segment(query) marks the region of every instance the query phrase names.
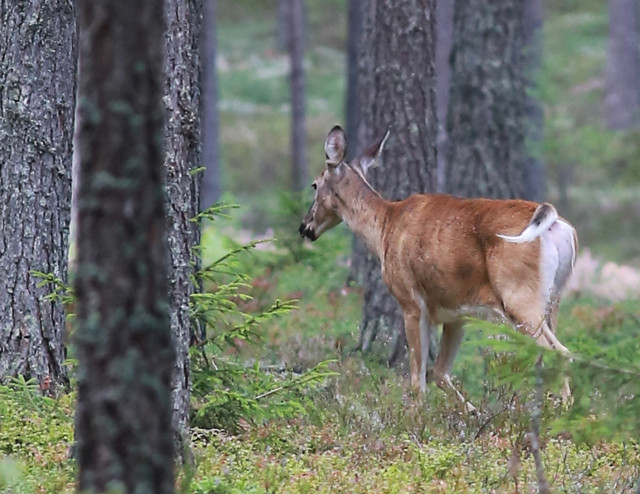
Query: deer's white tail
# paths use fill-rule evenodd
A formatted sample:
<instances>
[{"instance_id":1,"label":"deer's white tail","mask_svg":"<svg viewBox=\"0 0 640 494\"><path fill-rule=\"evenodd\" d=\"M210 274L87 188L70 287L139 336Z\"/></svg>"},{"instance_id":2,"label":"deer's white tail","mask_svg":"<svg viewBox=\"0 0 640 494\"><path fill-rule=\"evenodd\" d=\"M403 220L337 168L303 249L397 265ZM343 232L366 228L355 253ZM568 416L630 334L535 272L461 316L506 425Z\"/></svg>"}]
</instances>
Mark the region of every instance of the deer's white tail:
<instances>
[{"instance_id":1,"label":"deer's white tail","mask_svg":"<svg viewBox=\"0 0 640 494\"><path fill-rule=\"evenodd\" d=\"M497 236L509 242L516 243L524 243L529 242L535 239L550 228L558 219L558 214L555 208L550 203L542 203L536 210L529 223L523 231L519 235L515 236L497 234Z\"/></svg>"}]
</instances>

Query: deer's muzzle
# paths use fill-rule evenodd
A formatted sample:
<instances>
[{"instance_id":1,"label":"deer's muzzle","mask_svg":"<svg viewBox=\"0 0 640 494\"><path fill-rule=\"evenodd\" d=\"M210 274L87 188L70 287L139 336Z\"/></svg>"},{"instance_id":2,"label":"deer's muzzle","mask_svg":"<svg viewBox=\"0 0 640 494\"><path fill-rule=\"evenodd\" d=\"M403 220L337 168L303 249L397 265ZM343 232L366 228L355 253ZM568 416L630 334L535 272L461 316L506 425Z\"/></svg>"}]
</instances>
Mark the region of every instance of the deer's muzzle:
<instances>
[{"instance_id":1,"label":"deer's muzzle","mask_svg":"<svg viewBox=\"0 0 640 494\"><path fill-rule=\"evenodd\" d=\"M302 238L307 238L313 241L316 239L315 233L313 229L310 225L308 225L303 222L300 226L299 228L299 232Z\"/></svg>"}]
</instances>

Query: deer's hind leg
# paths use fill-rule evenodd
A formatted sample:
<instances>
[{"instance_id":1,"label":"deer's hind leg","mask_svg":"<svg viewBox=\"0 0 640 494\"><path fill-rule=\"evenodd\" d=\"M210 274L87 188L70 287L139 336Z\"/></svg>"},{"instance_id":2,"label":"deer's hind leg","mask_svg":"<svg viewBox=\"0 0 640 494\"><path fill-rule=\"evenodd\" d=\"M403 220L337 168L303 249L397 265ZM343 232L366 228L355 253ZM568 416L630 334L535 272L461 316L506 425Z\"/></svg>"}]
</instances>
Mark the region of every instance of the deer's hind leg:
<instances>
[{"instance_id":1,"label":"deer's hind leg","mask_svg":"<svg viewBox=\"0 0 640 494\"><path fill-rule=\"evenodd\" d=\"M437 359L434 374L436 385L446 393L456 398L464 404L466 411L472 413L476 411L475 407L469 403L453 384L450 375L453 362L457 354L463 339L464 333L462 322L451 322L443 324L443 332L440 345L440 350Z\"/></svg>"},{"instance_id":2,"label":"deer's hind leg","mask_svg":"<svg viewBox=\"0 0 640 494\"><path fill-rule=\"evenodd\" d=\"M570 354L569 350L560 342L549 323L555 323L555 313L551 314L542 310L535 310L535 306L521 307L510 306L509 314L516 328L522 333L527 334L536 340L538 345L544 348L557 350L565 354ZM563 389L561 393L563 401L567 402L570 400L571 394L568 378L565 377Z\"/></svg>"}]
</instances>

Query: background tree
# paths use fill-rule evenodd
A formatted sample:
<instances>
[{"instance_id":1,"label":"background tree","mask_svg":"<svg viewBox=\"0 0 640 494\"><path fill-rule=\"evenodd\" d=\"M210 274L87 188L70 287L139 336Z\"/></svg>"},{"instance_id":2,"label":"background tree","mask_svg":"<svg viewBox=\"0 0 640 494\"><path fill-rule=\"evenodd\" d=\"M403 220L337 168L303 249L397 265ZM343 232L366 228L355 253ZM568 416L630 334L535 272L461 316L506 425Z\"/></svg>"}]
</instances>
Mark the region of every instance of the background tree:
<instances>
[{"instance_id":1,"label":"background tree","mask_svg":"<svg viewBox=\"0 0 640 494\"><path fill-rule=\"evenodd\" d=\"M63 361L65 357L63 342L65 319L63 307L59 302L45 299L51 292L51 286L38 286L41 280L33 275L33 271L49 273L66 282L71 193L72 140L74 120L76 52L76 41L73 3L64 0L5 2L0 9L0 130L0 288L0 380L16 375L37 378L43 391L54 394L58 387L68 383Z\"/></svg>"},{"instance_id":2,"label":"background tree","mask_svg":"<svg viewBox=\"0 0 640 494\"><path fill-rule=\"evenodd\" d=\"M200 209L206 209L219 200L222 192L220 156L219 149L219 123L218 100L218 85L216 63L217 50L216 21L217 0L204 0L202 20L202 34L200 48L201 77L202 97L201 103L202 127L202 166L205 166L200 197Z\"/></svg>"},{"instance_id":3,"label":"background tree","mask_svg":"<svg viewBox=\"0 0 640 494\"><path fill-rule=\"evenodd\" d=\"M282 51L289 51L290 29L290 4L291 0L277 0L276 18L277 24L276 35L278 48Z\"/></svg>"},{"instance_id":4,"label":"background tree","mask_svg":"<svg viewBox=\"0 0 640 494\"><path fill-rule=\"evenodd\" d=\"M292 163L292 186L295 191L301 190L308 185L308 164L306 148L305 90L304 59L304 24L304 0L289 0L289 47L291 63L290 83L291 89L291 141Z\"/></svg>"},{"instance_id":5,"label":"background tree","mask_svg":"<svg viewBox=\"0 0 640 494\"><path fill-rule=\"evenodd\" d=\"M347 149L347 160L353 159L358 147L358 128L359 114L358 91L359 54L360 50L362 31L362 4L361 0L347 0L347 44L346 49L347 53L346 82L347 86L345 111L346 115L345 121L346 125Z\"/></svg>"},{"instance_id":6,"label":"background tree","mask_svg":"<svg viewBox=\"0 0 640 494\"><path fill-rule=\"evenodd\" d=\"M165 0L165 30L164 99L166 113L165 124L165 160L167 208L167 229L170 261L169 280L171 327L176 349L172 389L173 407L173 423L179 455L183 450L183 438L188 432L188 420L190 397L190 381L189 346L194 333L190 318L189 306L191 295L195 290L194 275L200 264L195 248L200 242L199 224L191 220L199 213L199 174L192 173L200 164L200 76L199 43L202 2L188 0Z\"/></svg>"},{"instance_id":7,"label":"background tree","mask_svg":"<svg viewBox=\"0 0 640 494\"><path fill-rule=\"evenodd\" d=\"M447 141L446 125L449 100L449 88L451 80L451 71L450 60L453 32L453 22L454 2L450 0L436 0L437 33L436 40L436 95L438 126L437 157L437 190L442 192L445 188Z\"/></svg>"},{"instance_id":8,"label":"background tree","mask_svg":"<svg viewBox=\"0 0 640 494\"><path fill-rule=\"evenodd\" d=\"M525 113L527 122L526 127L525 144L526 162L523 174L523 198L539 202L544 200L546 196L546 177L545 168L542 158L542 149L544 134L544 112L535 90L539 81L542 64L543 38L543 29L544 17L542 0L524 0L523 21L524 37L523 44L525 86L526 94Z\"/></svg>"},{"instance_id":9,"label":"background tree","mask_svg":"<svg viewBox=\"0 0 640 494\"><path fill-rule=\"evenodd\" d=\"M164 30L163 0L135 0L115 3L109 0L80 0L78 4L82 71L80 75L81 126L79 134L80 180L78 203L77 342L79 366L76 426L79 490L97 492L112 491L173 493L173 453L171 427L171 384L174 358L168 309L167 260L163 155L162 149L163 117L162 99Z\"/></svg>"},{"instance_id":10,"label":"background tree","mask_svg":"<svg viewBox=\"0 0 640 494\"><path fill-rule=\"evenodd\" d=\"M607 51L605 75L605 114L608 127L612 129L626 129L640 124L640 47L640 40L638 28L638 0L609 0L609 36Z\"/></svg>"},{"instance_id":11,"label":"background tree","mask_svg":"<svg viewBox=\"0 0 640 494\"><path fill-rule=\"evenodd\" d=\"M359 91L360 123L358 141L361 149L380 136L391 126L391 134L381 165L369 172L370 183L384 197L391 200L403 199L413 193L436 191L436 149L437 127L435 96L435 0L380 0L363 3L363 30L360 56ZM389 362L393 364L404 351L404 335L402 317L397 304L382 282L378 260L367 251L359 242L352 253L352 277L365 285L365 306L361 325L359 347L364 351L369 350L374 339L391 345Z\"/></svg>"},{"instance_id":12,"label":"background tree","mask_svg":"<svg viewBox=\"0 0 640 494\"><path fill-rule=\"evenodd\" d=\"M523 45L524 40L523 19L523 2L518 0L501 1L491 0L458 1L455 5L452 55L452 74L447 126L448 140L447 172L446 176L447 192L462 196L504 198L521 197L525 196L523 172L526 165L525 132L527 124Z\"/></svg>"}]
</instances>

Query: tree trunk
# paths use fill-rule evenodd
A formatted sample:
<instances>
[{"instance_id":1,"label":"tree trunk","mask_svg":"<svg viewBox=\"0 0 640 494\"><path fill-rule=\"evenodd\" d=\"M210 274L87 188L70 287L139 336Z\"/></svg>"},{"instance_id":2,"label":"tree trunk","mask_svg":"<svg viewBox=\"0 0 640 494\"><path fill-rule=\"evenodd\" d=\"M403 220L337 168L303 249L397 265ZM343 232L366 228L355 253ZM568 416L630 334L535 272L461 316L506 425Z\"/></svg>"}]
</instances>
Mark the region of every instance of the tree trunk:
<instances>
[{"instance_id":1,"label":"tree trunk","mask_svg":"<svg viewBox=\"0 0 640 494\"><path fill-rule=\"evenodd\" d=\"M345 108L346 118L347 158L348 162L354 157L358 151L358 133L359 117L358 94L358 76L359 54L362 31L362 16L363 10L361 0L348 0L348 21L347 44L347 65L346 69L347 77L346 110Z\"/></svg>"},{"instance_id":2,"label":"tree trunk","mask_svg":"<svg viewBox=\"0 0 640 494\"><path fill-rule=\"evenodd\" d=\"M78 485L79 491L102 492L112 491L173 493L173 445L171 429L171 383L175 359L168 310L167 255L163 155L162 147L163 121L162 99L164 30L163 0L131 0L125 3L106 0L78 0L81 67L80 79L81 125L79 136L80 173L79 200L77 297L78 399L76 418Z\"/></svg>"},{"instance_id":3,"label":"tree trunk","mask_svg":"<svg viewBox=\"0 0 640 494\"><path fill-rule=\"evenodd\" d=\"M436 95L438 126L437 157L437 190L440 192L445 190L447 143L446 123L449 99L449 90L451 79L451 73L450 58L453 34L453 19L454 5L452 0L436 0L437 29L436 50L436 83L437 91Z\"/></svg>"},{"instance_id":4,"label":"tree trunk","mask_svg":"<svg viewBox=\"0 0 640 494\"><path fill-rule=\"evenodd\" d=\"M69 383L63 363L65 356L63 341L65 322L64 309L59 302L44 299L53 292L50 285L38 287L40 281L32 271L49 272L66 283L71 194L71 174L75 95L76 39L73 3L61 0L31 0L19 2L4 2L0 12L0 141L0 294L0 380L19 375L37 379L43 392L54 394L59 387Z\"/></svg>"},{"instance_id":5,"label":"tree trunk","mask_svg":"<svg viewBox=\"0 0 640 494\"><path fill-rule=\"evenodd\" d=\"M640 42L638 28L638 5L637 0L609 0L609 39L607 49L607 59L605 73L605 113L608 127L612 129L626 129L638 125L640 121L640 58Z\"/></svg>"},{"instance_id":6,"label":"tree trunk","mask_svg":"<svg viewBox=\"0 0 640 494\"><path fill-rule=\"evenodd\" d=\"M194 273L200 264L195 248L200 243L200 232L198 223L191 221L199 211L199 174L192 175L191 171L199 167L200 161L199 151L200 125L199 58L198 54L201 12L201 3L194 0L165 0L166 31L165 36L165 68L164 100L166 112L165 129L165 160L167 207L167 228L170 259L169 284L171 325L176 351L172 389L173 405L173 422L178 455L182 454L187 443L190 394L189 346L194 333L191 326L189 306L191 295L195 292Z\"/></svg>"},{"instance_id":7,"label":"tree trunk","mask_svg":"<svg viewBox=\"0 0 640 494\"><path fill-rule=\"evenodd\" d=\"M217 43L216 34L217 0L204 0L202 34L200 49L201 56L202 92L201 110L202 120L202 164L205 168L201 193L201 209L206 209L219 200L222 192L219 146L218 86L216 65Z\"/></svg>"},{"instance_id":8,"label":"tree trunk","mask_svg":"<svg viewBox=\"0 0 640 494\"><path fill-rule=\"evenodd\" d=\"M449 142L447 161L447 191L457 195L472 197L512 198L524 196L523 171L526 165L525 140L526 116L526 104L523 50L523 3L519 0L459 0L455 2L454 23L454 36L452 52L452 76L447 127Z\"/></svg>"},{"instance_id":9,"label":"tree trunk","mask_svg":"<svg viewBox=\"0 0 640 494\"><path fill-rule=\"evenodd\" d=\"M527 121L525 143L526 161L523 173L523 199L541 202L546 198L546 181L545 168L542 159L542 143L544 135L544 114L542 104L536 99L534 90L538 83L542 62L543 38L543 27L544 17L542 0L525 0L523 14L525 81L527 89L526 93L525 112Z\"/></svg>"},{"instance_id":10,"label":"tree trunk","mask_svg":"<svg viewBox=\"0 0 640 494\"><path fill-rule=\"evenodd\" d=\"M279 50L283 51L289 51L290 35L290 0L277 0L277 10L276 14L277 18L277 45Z\"/></svg>"},{"instance_id":11,"label":"tree trunk","mask_svg":"<svg viewBox=\"0 0 640 494\"><path fill-rule=\"evenodd\" d=\"M303 64L304 60L304 9L303 0L290 0L289 20L290 24L290 47L291 69L290 79L291 91L291 139L292 161L292 187L294 191L299 191L308 185L308 167L306 145L305 100L305 77Z\"/></svg>"},{"instance_id":12,"label":"tree trunk","mask_svg":"<svg viewBox=\"0 0 640 494\"><path fill-rule=\"evenodd\" d=\"M360 111L359 143L361 149L383 134L390 126L391 138L386 146L382 163L368 174L371 184L384 197L391 200L402 199L414 193L433 192L436 186L436 149L437 127L435 95L435 0L409 1L380 0L363 4L363 33L359 75ZM365 306L360 331L360 350L370 350L374 341L390 345L389 362L394 364L404 352L404 336L402 317L396 302L388 292L381 279L379 260L369 254L359 242L352 253L352 270L354 279L363 282L365 287Z\"/></svg>"}]
</instances>

